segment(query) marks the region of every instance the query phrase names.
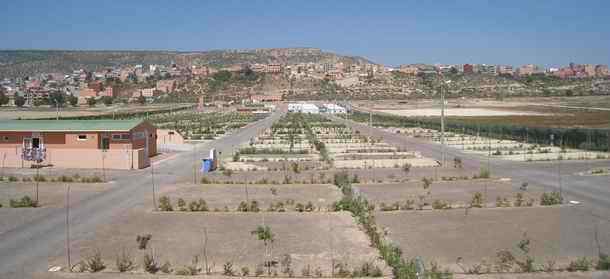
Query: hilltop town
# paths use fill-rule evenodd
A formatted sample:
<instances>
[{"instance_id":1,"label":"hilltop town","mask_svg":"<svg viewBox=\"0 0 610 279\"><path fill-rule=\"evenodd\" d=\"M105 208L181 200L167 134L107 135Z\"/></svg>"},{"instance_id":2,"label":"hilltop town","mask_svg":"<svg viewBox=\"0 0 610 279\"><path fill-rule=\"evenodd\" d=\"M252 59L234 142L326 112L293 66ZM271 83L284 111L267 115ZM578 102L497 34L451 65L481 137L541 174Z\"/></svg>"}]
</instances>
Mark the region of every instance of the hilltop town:
<instances>
[{"instance_id":1,"label":"hilltop town","mask_svg":"<svg viewBox=\"0 0 610 279\"><path fill-rule=\"evenodd\" d=\"M410 64L393 67L374 63L361 57L339 55L312 48L287 48L283 49L228 50L187 53L177 52L128 52L112 51L102 52L80 51L0 51L0 86L3 105L30 106L65 104L91 106L116 102L137 103L197 102L201 99L205 102L233 103L248 100L254 101L336 99L390 99L429 98L437 95L439 80L451 80L447 97L491 97L500 99L512 96L578 96L610 94L608 65L572 64L559 68L542 68L532 64L515 67L508 65L469 64L449 65Z\"/></svg>"}]
</instances>

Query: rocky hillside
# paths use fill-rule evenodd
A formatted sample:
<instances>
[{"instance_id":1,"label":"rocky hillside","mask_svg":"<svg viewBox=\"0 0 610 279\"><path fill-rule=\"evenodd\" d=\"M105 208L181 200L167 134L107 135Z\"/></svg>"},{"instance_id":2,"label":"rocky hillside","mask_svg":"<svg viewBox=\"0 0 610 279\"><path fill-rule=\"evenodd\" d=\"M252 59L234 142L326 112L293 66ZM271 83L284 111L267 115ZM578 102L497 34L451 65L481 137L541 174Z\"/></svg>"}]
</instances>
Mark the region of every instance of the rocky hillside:
<instances>
[{"instance_id":1,"label":"rocky hillside","mask_svg":"<svg viewBox=\"0 0 610 279\"><path fill-rule=\"evenodd\" d=\"M346 56L323 51L315 48L275 48L273 49L229 50L217 50L197 52L157 51L100 51L44 50L0 50L0 77L6 77L10 78L27 76L41 73L68 72L79 69L94 70L102 68L128 64L132 65L139 64L167 64L174 62L184 65L196 64L216 66L220 67L226 65L249 63L301 63L334 61L360 64L361 63L373 63L363 57Z\"/></svg>"}]
</instances>

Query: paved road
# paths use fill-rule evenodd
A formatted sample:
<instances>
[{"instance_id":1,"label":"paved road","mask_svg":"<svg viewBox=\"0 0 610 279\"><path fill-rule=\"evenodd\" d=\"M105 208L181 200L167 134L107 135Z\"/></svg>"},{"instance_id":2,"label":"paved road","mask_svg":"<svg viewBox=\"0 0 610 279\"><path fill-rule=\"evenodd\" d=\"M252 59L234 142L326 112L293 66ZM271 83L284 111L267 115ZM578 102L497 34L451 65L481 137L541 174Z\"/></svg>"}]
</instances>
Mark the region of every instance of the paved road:
<instances>
[{"instance_id":1,"label":"paved road","mask_svg":"<svg viewBox=\"0 0 610 279\"><path fill-rule=\"evenodd\" d=\"M31 273L47 270L48 266L47 261L49 256L64 248L66 233L65 226L66 220L65 209L59 208L45 208L45 214L11 230L0 234L0 278L29 278ZM94 232L96 226L109 223L114 217L122 214L131 208L145 204L152 209L151 170L147 169L131 171L115 180L118 185L112 189L71 205L70 212L70 230L74 240ZM193 173L193 152L183 152L172 158L158 163L154 167L154 180L157 185L188 181L192 181ZM212 142L198 145L196 151L200 154L194 157L207 157L210 148L214 147L226 154L231 154L233 148L254 136L260 131L268 127L281 116L281 112L275 112L271 116L247 126L233 134Z\"/></svg>"},{"instance_id":2,"label":"paved road","mask_svg":"<svg viewBox=\"0 0 610 279\"><path fill-rule=\"evenodd\" d=\"M561 189L567 200L575 200L581 202L587 211L605 221L610 223L610 176L582 176L577 173L597 167L610 167L610 160L596 160L578 161L574 160L542 162L519 162L489 158L488 157L470 153L465 153L458 149L445 147L447 164L452 164L453 157L460 157L466 169L477 170L482 166L487 167L488 161L493 176L511 178L515 187L519 187L522 182L527 182L531 185L541 186L550 191ZM421 152L423 156L434 158L440 161L442 148L440 144L433 143L422 139L408 138L403 135L391 133L378 128L372 128L368 125L336 117L331 117L332 120L346 124L364 135L368 135L372 133L374 137L383 136L383 140L394 145Z\"/></svg>"}]
</instances>

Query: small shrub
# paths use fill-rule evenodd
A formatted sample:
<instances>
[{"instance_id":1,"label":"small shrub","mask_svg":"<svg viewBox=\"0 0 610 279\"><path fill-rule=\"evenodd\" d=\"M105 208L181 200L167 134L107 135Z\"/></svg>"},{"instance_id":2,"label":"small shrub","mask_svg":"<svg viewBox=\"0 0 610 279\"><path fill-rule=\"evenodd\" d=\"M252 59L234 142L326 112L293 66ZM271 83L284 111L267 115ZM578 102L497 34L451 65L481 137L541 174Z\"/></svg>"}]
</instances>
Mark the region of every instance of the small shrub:
<instances>
[{"instance_id":1,"label":"small shrub","mask_svg":"<svg viewBox=\"0 0 610 279\"><path fill-rule=\"evenodd\" d=\"M580 271L588 271L592 268L593 264L593 261L585 257L581 257L573 261L570 262L567 268L567 270L571 272Z\"/></svg>"},{"instance_id":2,"label":"small shrub","mask_svg":"<svg viewBox=\"0 0 610 279\"><path fill-rule=\"evenodd\" d=\"M30 182L33 180L29 177L22 177L22 182Z\"/></svg>"},{"instance_id":3,"label":"small shrub","mask_svg":"<svg viewBox=\"0 0 610 279\"><path fill-rule=\"evenodd\" d=\"M410 163L406 163L402 165L402 169L407 175L410 171L412 166Z\"/></svg>"},{"instance_id":4,"label":"small shrub","mask_svg":"<svg viewBox=\"0 0 610 279\"><path fill-rule=\"evenodd\" d=\"M88 270L93 273L98 272L106 268L101 256L101 252L97 249L94 254L90 256L86 259L87 270Z\"/></svg>"},{"instance_id":5,"label":"small shrub","mask_svg":"<svg viewBox=\"0 0 610 279\"><path fill-rule=\"evenodd\" d=\"M602 253L600 253L596 267L596 269L601 270L610 270L610 256L606 254Z\"/></svg>"},{"instance_id":6,"label":"small shrub","mask_svg":"<svg viewBox=\"0 0 610 279\"><path fill-rule=\"evenodd\" d=\"M482 193L478 192L475 192L471 200L471 204L470 202L471 207L478 208L482 208L483 206L483 197Z\"/></svg>"},{"instance_id":7,"label":"small shrub","mask_svg":"<svg viewBox=\"0 0 610 279\"><path fill-rule=\"evenodd\" d=\"M241 268L241 275L245 277L249 276L250 272L249 268L244 266L244 267Z\"/></svg>"},{"instance_id":8,"label":"small shrub","mask_svg":"<svg viewBox=\"0 0 610 279\"><path fill-rule=\"evenodd\" d=\"M422 177L423 188L426 189L430 188L430 187L432 183L432 179L430 178L424 177L423 179Z\"/></svg>"},{"instance_id":9,"label":"small shrub","mask_svg":"<svg viewBox=\"0 0 610 279\"><path fill-rule=\"evenodd\" d=\"M414 204L415 206L415 200L406 200L404 204L400 206L400 209L403 210L411 210L415 209Z\"/></svg>"},{"instance_id":10,"label":"small shrub","mask_svg":"<svg viewBox=\"0 0 610 279\"><path fill-rule=\"evenodd\" d=\"M185 267L178 268L175 272L176 275L183 276L192 276L197 274L196 271L193 270L191 266L183 266Z\"/></svg>"},{"instance_id":11,"label":"small shrub","mask_svg":"<svg viewBox=\"0 0 610 279\"><path fill-rule=\"evenodd\" d=\"M351 276L351 272L348 269L347 264L346 264L339 262L334 265L335 274L333 275L340 278L346 278Z\"/></svg>"},{"instance_id":12,"label":"small shrub","mask_svg":"<svg viewBox=\"0 0 610 279\"><path fill-rule=\"evenodd\" d=\"M354 174L352 178L351 183L360 183L360 180L357 174Z\"/></svg>"},{"instance_id":13,"label":"small shrub","mask_svg":"<svg viewBox=\"0 0 610 279\"><path fill-rule=\"evenodd\" d=\"M203 184L212 184L212 181L210 180L206 177L202 177L200 180L200 183Z\"/></svg>"},{"instance_id":14,"label":"small shrub","mask_svg":"<svg viewBox=\"0 0 610 279\"><path fill-rule=\"evenodd\" d=\"M47 180L45 176L41 175L34 175L33 178L34 181L41 182L46 182Z\"/></svg>"},{"instance_id":15,"label":"small shrub","mask_svg":"<svg viewBox=\"0 0 610 279\"><path fill-rule=\"evenodd\" d=\"M294 162L291 163L291 168L293 172L298 174L299 172L300 174L300 168L298 163Z\"/></svg>"},{"instance_id":16,"label":"small shrub","mask_svg":"<svg viewBox=\"0 0 610 279\"><path fill-rule=\"evenodd\" d=\"M224 173L222 174L228 177L231 177L233 173L234 172L230 169L224 169L222 173Z\"/></svg>"},{"instance_id":17,"label":"small shrub","mask_svg":"<svg viewBox=\"0 0 610 279\"><path fill-rule=\"evenodd\" d=\"M542 269L543 267L543 271L548 272L553 272L555 269L556 262L553 260L548 260L547 262L543 264Z\"/></svg>"},{"instance_id":18,"label":"small shrub","mask_svg":"<svg viewBox=\"0 0 610 279\"><path fill-rule=\"evenodd\" d=\"M200 198L198 201L193 201L189 203L189 210L194 212L201 211L209 211L206 201Z\"/></svg>"},{"instance_id":19,"label":"small shrub","mask_svg":"<svg viewBox=\"0 0 610 279\"><path fill-rule=\"evenodd\" d=\"M514 264L516 263L516 259L512 253L510 251L506 250L498 250L496 254L496 264L495 264L497 272L510 272L513 268Z\"/></svg>"},{"instance_id":20,"label":"small shrub","mask_svg":"<svg viewBox=\"0 0 610 279\"><path fill-rule=\"evenodd\" d=\"M496 207L510 207L511 205L507 198L503 198L499 196L496 199Z\"/></svg>"},{"instance_id":21,"label":"small shrub","mask_svg":"<svg viewBox=\"0 0 610 279\"><path fill-rule=\"evenodd\" d=\"M173 269L172 271L171 265L169 261L167 261L158 269L162 272L166 274L168 274L172 273Z\"/></svg>"},{"instance_id":22,"label":"small shrub","mask_svg":"<svg viewBox=\"0 0 610 279\"><path fill-rule=\"evenodd\" d=\"M233 269L233 263L231 262L226 262L223 266L223 275L228 276L233 276L235 275L235 271Z\"/></svg>"},{"instance_id":23,"label":"small shrub","mask_svg":"<svg viewBox=\"0 0 610 279\"><path fill-rule=\"evenodd\" d=\"M14 176L9 176L8 179L9 182L17 182L18 180L18 178Z\"/></svg>"},{"instance_id":24,"label":"small shrub","mask_svg":"<svg viewBox=\"0 0 610 279\"><path fill-rule=\"evenodd\" d=\"M384 275L383 274L380 268L374 264L370 262L364 262L359 268L355 268L350 276L355 277L381 277Z\"/></svg>"},{"instance_id":25,"label":"small shrub","mask_svg":"<svg viewBox=\"0 0 610 279\"><path fill-rule=\"evenodd\" d=\"M292 269L292 259L290 255L288 254L284 254L280 260L281 268L282 273L283 273L289 277L293 277L294 273Z\"/></svg>"},{"instance_id":26,"label":"small shrub","mask_svg":"<svg viewBox=\"0 0 610 279\"><path fill-rule=\"evenodd\" d=\"M183 200L185 199L179 198L177 202L177 204L179 211L187 211L186 202Z\"/></svg>"},{"instance_id":27,"label":"small shrub","mask_svg":"<svg viewBox=\"0 0 610 279\"><path fill-rule=\"evenodd\" d=\"M167 196L163 196L159 198L159 209L162 211L173 211L173 207L172 207L170 198Z\"/></svg>"},{"instance_id":28,"label":"small shrub","mask_svg":"<svg viewBox=\"0 0 610 279\"><path fill-rule=\"evenodd\" d=\"M142 250L146 249L147 245L150 240L152 236L151 234L147 234L143 235L137 235L136 240L138 244L138 248L141 250Z\"/></svg>"},{"instance_id":29,"label":"small shrub","mask_svg":"<svg viewBox=\"0 0 610 279\"><path fill-rule=\"evenodd\" d=\"M525 205L525 203L524 198L522 193L517 193L515 196L514 206L516 207L520 207Z\"/></svg>"},{"instance_id":30,"label":"small shrub","mask_svg":"<svg viewBox=\"0 0 610 279\"><path fill-rule=\"evenodd\" d=\"M152 254L145 254L143 260L143 267L146 272L153 274L157 273L160 269L157 262Z\"/></svg>"},{"instance_id":31,"label":"small shrub","mask_svg":"<svg viewBox=\"0 0 610 279\"><path fill-rule=\"evenodd\" d=\"M116 267L119 272L124 272L132 270L135 266L135 264L132 259L130 255L124 250L119 254L117 255L116 262Z\"/></svg>"},{"instance_id":32,"label":"small shrub","mask_svg":"<svg viewBox=\"0 0 610 279\"><path fill-rule=\"evenodd\" d=\"M295 206L295 210L299 212L304 212L305 210L305 208L303 204L299 203L298 202Z\"/></svg>"},{"instance_id":33,"label":"small shrub","mask_svg":"<svg viewBox=\"0 0 610 279\"><path fill-rule=\"evenodd\" d=\"M58 176L57 181L65 183L70 183L74 181L74 179L72 177L64 175L63 175L59 177Z\"/></svg>"},{"instance_id":34,"label":"small shrub","mask_svg":"<svg viewBox=\"0 0 610 279\"><path fill-rule=\"evenodd\" d=\"M544 206L548 206L562 204L563 202L563 198L559 192L554 191L550 193L543 193L541 196L540 205Z\"/></svg>"},{"instance_id":35,"label":"small shrub","mask_svg":"<svg viewBox=\"0 0 610 279\"><path fill-rule=\"evenodd\" d=\"M18 208L33 207L37 207L38 205L38 203L30 198L30 197L26 195L27 196L23 196L20 200L16 200L10 199L9 203L11 208Z\"/></svg>"},{"instance_id":36,"label":"small shrub","mask_svg":"<svg viewBox=\"0 0 610 279\"><path fill-rule=\"evenodd\" d=\"M434 200L432 204L433 209L450 209L451 207L448 203L441 200Z\"/></svg>"},{"instance_id":37,"label":"small shrub","mask_svg":"<svg viewBox=\"0 0 610 279\"><path fill-rule=\"evenodd\" d=\"M315 278L316 277L320 278L323 277L323 273L321 268L320 267L316 267L314 271Z\"/></svg>"},{"instance_id":38,"label":"small shrub","mask_svg":"<svg viewBox=\"0 0 610 279\"><path fill-rule=\"evenodd\" d=\"M306 212L310 212L314 211L314 207L315 208L312 202L310 200L305 206L305 210Z\"/></svg>"}]
</instances>

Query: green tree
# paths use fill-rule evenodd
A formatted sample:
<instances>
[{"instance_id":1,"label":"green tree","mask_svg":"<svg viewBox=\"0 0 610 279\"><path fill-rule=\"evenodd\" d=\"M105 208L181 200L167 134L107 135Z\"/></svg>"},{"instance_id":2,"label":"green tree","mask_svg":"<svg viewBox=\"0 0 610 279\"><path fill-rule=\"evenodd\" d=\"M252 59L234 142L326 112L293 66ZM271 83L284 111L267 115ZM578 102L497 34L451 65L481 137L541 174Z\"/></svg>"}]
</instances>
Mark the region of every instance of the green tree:
<instances>
[{"instance_id":1,"label":"green tree","mask_svg":"<svg viewBox=\"0 0 610 279\"><path fill-rule=\"evenodd\" d=\"M0 106L1 106L5 105L9 103L9 97L5 95L5 93L0 91Z\"/></svg>"},{"instance_id":2,"label":"green tree","mask_svg":"<svg viewBox=\"0 0 610 279\"><path fill-rule=\"evenodd\" d=\"M94 107L96 104L96 99L93 97L91 97L87 99L87 103L90 107Z\"/></svg>"},{"instance_id":3,"label":"green tree","mask_svg":"<svg viewBox=\"0 0 610 279\"><path fill-rule=\"evenodd\" d=\"M71 95L70 94L67 98L70 105L74 107L77 106L78 102L78 98L75 96Z\"/></svg>"},{"instance_id":4,"label":"green tree","mask_svg":"<svg viewBox=\"0 0 610 279\"><path fill-rule=\"evenodd\" d=\"M144 105L146 103L146 99L145 97L140 95L137 100L137 104L138 103L142 105Z\"/></svg>"},{"instance_id":5,"label":"green tree","mask_svg":"<svg viewBox=\"0 0 610 279\"><path fill-rule=\"evenodd\" d=\"M270 244L274 242L275 238L274 235L269 226L265 226L259 225L255 230L251 231L251 235L256 235L257 239L263 241L265 249L265 253L264 257L267 258L268 256L270 257L268 248ZM265 264L268 268L268 274L271 274L271 264L270 262L266 262Z\"/></svg>"},{"instance_id":6,"label":"green tree","mask_svg":"<svg viewBox=\"0 0 610 279\"><path fill-rule=\"evenodd\" d=\"M104 96L102 99L102 103L103 101L104 105L109 106L113 104L113 98L109 96Z\"/></svg>"},{"instance_id":7,"label":"green tree","mask_svg":"<svg viewBox=\"0 0 610 279\"><path fill-rule=\"evenodd\" d=\"M26 99L22 96L16 96L14 102L17 107L23 107L25 104L26 103Z\"/></svg>"},{"instance_id":8,"label":"green tree","mask_svg":"<svg viewBox=\"0 0 610 279\"><path fill-rule=\"evenodd\" d=\"M51 93L48 98L49 99L48 101L50 105L55 106L57 105L62 106L64 105L66 101L65 94L61 92L53 92L55 93Z\"/></svg>"}]
</instances>

